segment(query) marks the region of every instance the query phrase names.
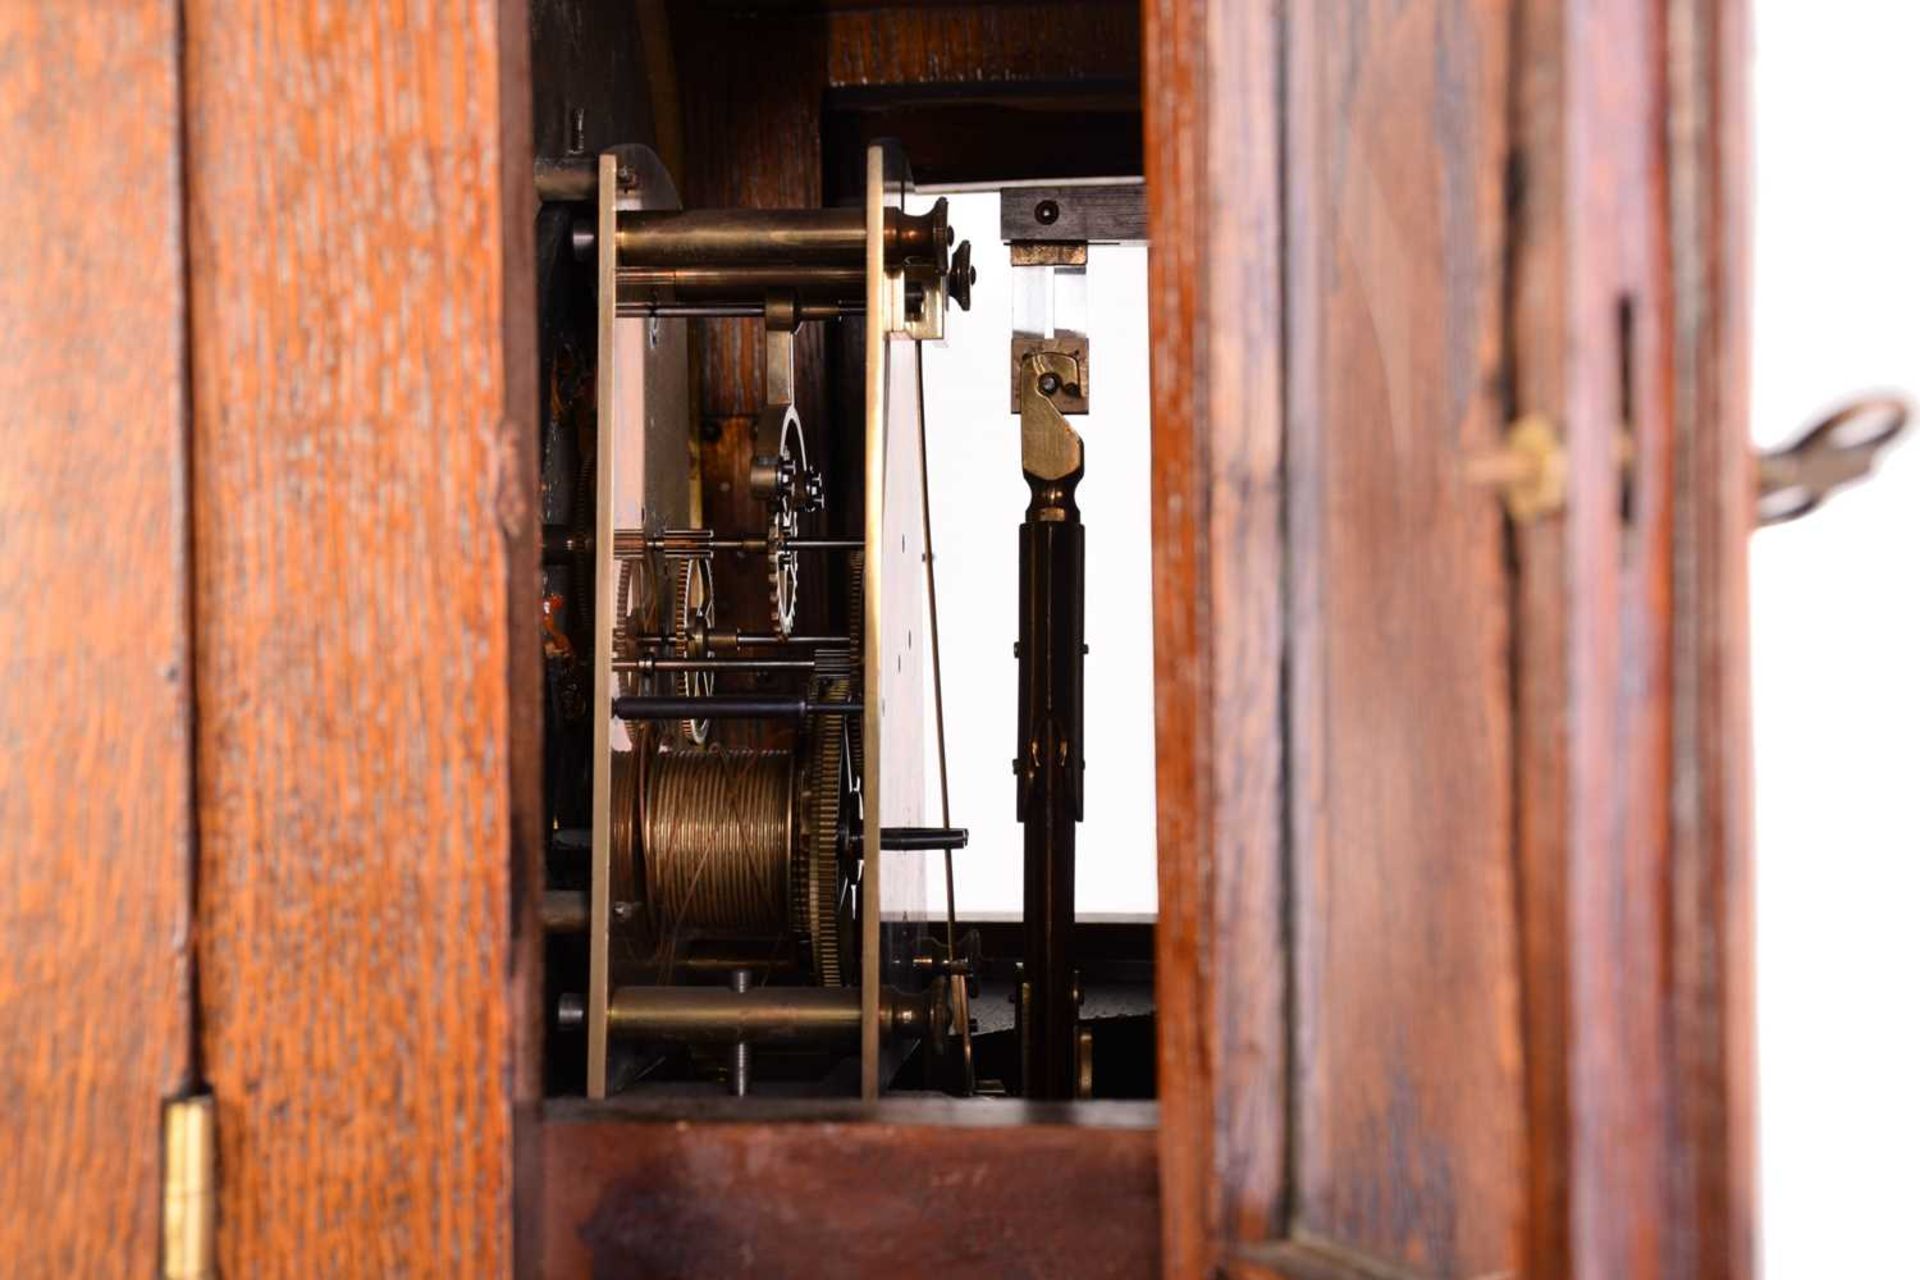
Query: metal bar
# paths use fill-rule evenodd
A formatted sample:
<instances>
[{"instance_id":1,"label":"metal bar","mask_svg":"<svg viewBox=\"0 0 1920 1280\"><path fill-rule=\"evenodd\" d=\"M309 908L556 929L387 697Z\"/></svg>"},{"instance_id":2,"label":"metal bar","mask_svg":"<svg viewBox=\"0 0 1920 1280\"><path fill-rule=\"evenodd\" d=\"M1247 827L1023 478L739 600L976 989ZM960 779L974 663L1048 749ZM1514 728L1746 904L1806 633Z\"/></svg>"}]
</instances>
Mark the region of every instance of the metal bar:
<instances>
[{"instance_id":1,"label":"metal bar","mask_svg":"<svg viewBox=\"0 0 1920 1280\"><path fill-rule=\"evenodd\" d=\"M1031 241L1110 243L1144 243L1148 240L1144 183L1137 179L1117 183L1006 187L1001 190L1001 239L1008 242Z\"/></svg>"},{"instance_id":2,"label":"metal bar","mask_svg":"<svg viewBox=\"0 0 1920 1280\"><path fill-rule=\"evenodd\" d=\"M642 673L663 672L744 671L748 672L786 670L810 671L816 669L817 661L810 658L664 658L645 657L638 659L613 662L613 671Z\"/></svg>"},{"instance_id":3,"label":"metal bar","mask_svg":"<svg viewBox=\"0 0 1920 1280\"><path fill-rule=\"evenodd\" d=\"M536 157L534 164L534 184L537 197L544 202L582 202L594 199L598 186L598 168L595 157L586 155L557 158Z\"/></svg>"},{"instance_id":4,"label":"metal bar","mask_svg":"<svg viewBox=\"0 0 1920 1280\"><path fill-rule=\"evenodd\" d=\"M766 315L765 303L706 303L668 302L629 299L618 303L618 314L623 318L659 317L664 318L757 318ZM800 321L829 320L864 314L864 306L852 302L807 300L798 304L795 314Z\"/></svg>"},{"instance_id":5,"label":"metal bar","mask_svg":"<svg viewBox=\"0 0 1920 1280\"><path fill-rule=\"evenodd\" d=\"M618 988L609 1000L610 1025L617 1036L717 1043L853 1043L859 1039L861 1024L861 993L849 987L757 987L738 992L729 986L631 986ZM888 1035L917 1037L925 1033L928 1015L925 998L888 990L880 995L881 1020ZM557 1021L562 1029L578 1028L582 1020L582 1003L578 996L562 996Z\"/></svg>"},{"instance_id":6,"label":"metal bar","mask_svg":"<svg viewBox=\"0 0 1920 1280\"><path fill-rule=\"evenodd\" d=\"M216 1146L216 1103L212 1092L201 1092L168 1101L163 1108L164 1166L161 1275L167 1280L211 1280L216 1274L214 1255L217 1223Z\"/></svg>"},{"instance_id":7,"label":"metal bar","mask_svg":"<svg viewBox=\"0 0 1920 1280\"><path fill-rule=\"evenodd\" d=\"M732 651L741 648L765 647L774 648L797 647L824 647L845 646L850 642L847 636L801 635L782 637L775 633L742 633L731 631L707 631L705 635L705 643L709 649ZM668 635L639 636L638 643L663 645L673 643L676 638Z\"/></svg>"},{"instance_id":8,"label":"metal bar","mask_svg":"<svg viewBox=\"0 0 1920 1280\"><path fill-rule=\"evenodd\" d=\"M750 1085L752 1050L747 1036L741 1035L734 1039L730 1088L734 1097L745 1097L749 1093ZM744 995L751 990L753 974L749 969L737 968L730 973L730 990L736 994Z\"/></svg>"},{"instance_id":9,"label":"metal bar","mask_svg":"<svg viewBox=\"0 0 1920 1280\"><path fill-rule=\"evenodd\" d=\"M717 986L619 987L609 1002L610 1026L616 1036L721 1043L739 1042L778 1043L857 1040L860 1022L859 993L849 988L791 987L762 987L743 992ZM577 1025L577 1003L563 998L558 1015L562 1028Z\"/></svg>"},{"instance_id":10,"label":"metal bar","mask_svg":"<svg viewBox=\"0 0 1920 1280\"><path fill-rule=\"evenodd\" d=\"M879 832L879 847L898 854L918 854L935 850L965 848L968 834L965 827L880 827ZM866 838L857 831L848 838L856 850L866 844Z\"/></svg>"},{"instance_id":11,"label":"metal bar","mask_svg":"<svg viewBox=\"0 0 1920 1280\"><path fill-rule=\"evenodd\" d=\"M771 290L789 290L811 298L827 298L850 301L857 298L863 275L857 266L744 264L731 266L621 267L617 282L622 286L671 295L672 301L699 301L750 302Z\"/></svg>"},{"instance_id":12,"label":"metal bar","mask_svg":"<svg viewBox=\"0 0 1920 1280\"><path fill-rule=\"evenodd\" d=\"M584 932L590 925L590 905L588 893L576 890L546 890L542 905L542 921L545 931L550 934Z\"/></svg>"},{"instance_id":13,"label":"metal bar","mask_svg":"<svg viewBox=\"0 0 1920 1280\"><path fill-rule=\"evenodd\" d=\"M637 554L642 550L731 551L764 552L768 545L766 538L719 538L707 539L685 535L670 534L635 537L622 533L616 534L616 554L626 555ZM793 538L783 544L789 549L805 551L846 551L863 549L863 540L847 538Z\"/></svg>"},{"instance_id":14,"label":"metal bar","mask_svg":"<svg viewBox=\"0 0 1920 1280\"><path fill-rule=\"evenodd\" d=\"M817 713L860 714L865 709L862 702L824 702L797 695L755 696L740 695L691 698L659 696L623 696L612 700L613 716L621 720L671 720L783 718L803 718Z\"/></svg>"},{"instance_id":15,"label":"metal bar","mask_svg":"<svg viewBox=\"0 0 1920 1280\"><path fill-rule=\"evenodd\" d=\"M932 666L934 709L942 827L951 828L952 818L945 727L939 620L927 447L924 366L922 349L917 343L915 350L921 477L921 506L924 553L924 571L928 605L930 655ZM965 846L965 835L962 831L959 845L938 846L946 851L943 859L946 896L947 948L949 960L958 957L954 875L951 849Z\"/></svg>"},{"instance_id":16,"label":"metal bar","mask_svg":"<svg viewBox=\"0 0 1920 1280\"><path fill-rule=\"evenodd\" d=\"M882 668L880 648L883 522L887 396L886 346L893 319L888 310L883 228L887 203L885 150L879 143L868 146L865 184L866 322L864 337L864 515L862 688L880 689ZM879 917L881 859L877 857L865 861L861 884L860 1071L862 1099L878 1099L880 1050L878 1014L881 968ZM863 833L871 848L880 846L880 761L882 752L879 700L875 697L863 713Z\"/></svg>"},{"instance_id":17,"label":"metal bar","mask_svg":"<svg viewBox=\"0 0 1920 1280\"><path fill-rule=\"evenodd\" d=\"M950 851L967 847L969 839L968 829L948 827L885 827L881 834L882 848L891 851L913 852L918 851Z\"/></svg>"},{"instance_id":18,"label":"metal bar","mask_svg":"<svg viewBox=\"0 0 1920 1280\"><path fill-rule=\"evenodd\" d=\"M673 213L645 213L622 218L618 232L622 265L671 266L751 263L762 264L837 263L858 269L863 261L865 237L863 214L859 207L792 210L690 210Z\"/></svg>"},{"instance_id":19,"label":"metal bar","mask_svg":"<svg viewBox=\"0 0 1920 1280\"><path fill-rule=\"evenodd\" d=\"M836 265L864 271L867 241L865 212L858 207L786 210L696 210L630 214L619 220L618 245L622 265L674 268L750 265ZM886 263L896 265L910 258L944 263L949 239L944 202L938 208L916 216L897 209L887 210L882 230Z\"/></svg>"},{"instance_id":20,"label":"metal bar","mask_svg":"<svg viewBox=\"0 0 1920 1280\"><path fill-rule=\"evenodd\" d=\"M596 414L599 440L597 450L594 573L593 708L608 709L612 694L613 618L616 587L613 551L615 454L617 449L616 262L614 234L617 218L619 160L611 153L599 156L596 323L597 327ZM590 869L589 969L586 1008L587 1034L586 1088L589 1099L606 1096L607 999L610 978L611 774L611 717L602 711L592 717L592 851Z\"/></svg>"}]
</instances>

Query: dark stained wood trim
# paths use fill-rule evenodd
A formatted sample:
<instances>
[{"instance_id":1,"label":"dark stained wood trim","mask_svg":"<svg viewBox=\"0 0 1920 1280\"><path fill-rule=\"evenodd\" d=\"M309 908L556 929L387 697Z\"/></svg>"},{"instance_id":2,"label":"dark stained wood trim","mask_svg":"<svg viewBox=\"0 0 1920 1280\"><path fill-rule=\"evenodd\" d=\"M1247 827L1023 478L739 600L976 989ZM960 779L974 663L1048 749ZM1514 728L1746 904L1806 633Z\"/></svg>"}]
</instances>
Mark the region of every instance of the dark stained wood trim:
<instances>
[{"instance_id":1,"label":"dark stained wood trim","mask_svg":"<svg viewBox=\"0 0 1920 1280\"><path fill-rule=\"evenodd\" d=\"M513 1066L510 882L518 821L523 862L531 724L520 724L529 610L511 599L532 581L530 182L526 180L525 10L518 0L443 3L424 24L293 0L184 4L193 386L201 947L205 1073L219 1103L219 1257L222 1274L503 1274L511 1262Z\"/></svg>"},{"instance_id":2,"label":"dark stained wood trim","mask_svg":"<svg viewBox=\"0 0 1920 1280\"><path fill-rule=\"evenodd\" d=\"M1567 1026L1570 1012L1567 937L1569 640L1566 601L1567 534L1564 521L1554 517L1509 527L1515 633L1511 650L1515 779L1514 852L1526 1063L1528 1226L1525 1255L1531 1275L1550 1276L1566 1268L1570 1222L1567 1150L1571 1128ZM1513 6L1509 122L1514 158L1509 172L1505 335L1502 377L1507 421L1535 412L1553 418L1565 383L1566 354L1559 321L1566 304L1564 194L1566 108L1562 64L1565 47L1565 0L1523 0Z\"/></svg>"},{"instance_id":3,"label":"dark stained wood trim","mask_svg":"<svg viewBox=\"0 0 1920 1280\"><path fill-rule=\"evenodd\" d=\"M1747 375L1750 358L1749 90L1750 0L1672 0L1666 5L1672 273L1676 284L1674 364L1676 457L1674 707L1676 768L1672 792L1673 849L1670 1019L1676 1054L1670 1215L1691 1228L1668 1249L1667 1273L1711 1280L1748 1280L1758 1273L1755 1125L1755 1043L1748 555L1753 497Z\"/></svg>"},{"instance_id":4,"label":"dark stained wood trim","mask_svg":"<svg viewBox=\"0 0 1920 1280\"><path fill-rule=\"evenodd\" d=\"M1669 790L1672 784L1672 296L1665 252L1665 168L1657 121L1664 98L1660 5L1650 0L1620 5L1578 0L1565 6L1561 77L1567 125L1553 145L1566 147L1559 198L1566 245L1564 308L1537 327L1522 317L1522 331L1562 344L1566 362L1558 399L1545 409L1560 426L1568 457L1565 563L1567 757L1566 876L1569 1239L1568 1271L1582 1277L1659 1276L1666 1238L1689 1224L1668 1214L1669 1152L1665 1141L1673 1090L1664 993L1668 964ZM1623 432L1630 455L1622 475Z\"/></svg>"},{"instance_id":5,"label":"dark stained wood trim","mask_svg":"<svg viewBox=\"0 0 1920 1280\"><path fill-rule=\"evenodd\" d=\"M1282 865L1281 228L1280 27L1270 4L1153 0L1143 6L1153 359L1153 501L1160 882L1157 957L1164 1248L1168 1275L1205 1275L1223 1241L1261 1240L1279 1229L1286 1123L1280 870Z\"/></svg>"},{"instance_id":6,"label":"dark stained wood trim","mask_svg":"<svg viewBox=\"0 0 1920 1280\"><path fill-rule=\"evenodd\" d=\"M518 195L531 190L538 123L534 118L532 20L528 0L498 0L500 254L501 464L498 499L506 594L508 743L506 758L509 818L507 997L511 1039L511 1233L513 1274L531 1274L539 1255L542 1223L516 1189L539 1179L545 1036L543 905L546 875L544 699L545 677L541 618L539 349L536 268L536 202Z\"/></svg>"},{"instance_id":7,"label":"dark stained wood trim","mask_svg":"<svg viewBox=\"0 0 1920 1280\"><path fill-rule=\"evenodd\" d=\"M1532 1264L1538 1274L1747 1277L1751 1275L1751 947L1749 933L1745 558L1752 492L1745 437L1744 0L1616 5L1530 0L1517 7L1511 373L1514 414L1545 413L1563 428L1572 463L1568 513L1514 530L1521 797L1519 840L1528 1004ZM1623 431L1632 457L1623 477L1617 467Z\"/></svg>"},{"instance_id":8,"label":"dark stained wood trim","mask_svg":"<svg viewBox=\"0 0 1920 1280\"><path fill-rule=\"evenodd\" d=\"M190 1083L191 675L188 632L186 302L181 221L179 26L174 0L77 0L73 3L0 5L0 227L0 435L7 451L0 478L0 908L0 1270L24 1276L157 1275L161 1232L161 1101Z\"/></svg>"},{"instance_id":9,"label":"dark stained wood trim","mask_svg":"<svg viewBox=\"0 0 1920 1280\"><path fill-rule=\"evenodd\" d=\"M1663 252L1665 169L1656 127L1664 89L1658 5L1526 0L1515 6L1507 369L1510 420L1539 414L1554 424L1568 451L1570 483L1565 514L1514 526L1517 860L1526 1018L1530 1198L1527 1258L1539 1274L1657 1275L1663 1238L1678 1228L1663 1209L1667 1153L1662 1140L1670 1089L1662 1000L1668 835L1662 795L1672 775L1670 659L1673 417L1666 361L1671 350L1671 289Z\"/></svg>"},{"instance_id":10,"label":"dark stained wood trim","mask_svg":"<svg viewBox=\"0 0 1920 1280\"><path fill-rule=\"evenodd\" d=\"M1195 115L1203 85L1197 25L1204 12L1195 0L1163 0L1142 5L1148 207L1152 421L1153 579L1154 583L1158 882L1156 958L1157 1079L1165 1148L1161 1154L1163 1259L1169 1276L1203 1275L1210 1265L1221 1224L1214 1177L1215 1130L1205 971L1211 873L1209 796L1211 703L1205 671L1173 660L1204 652L1203 597L1204 454L1195 401L1200 348L1204 134ZM1160 605L1169 598L1184 602L1180 609Z\"/></svg>"},{"instance_id":11,"label":"dark stained wood trim","mask_svg":"<svg viewBox=\"0 0 1920 1280\"><path fill-rule=\"evenodd\" d=\"M836 1105L728 1104L707 1110L554 1104L544 1127L546 1276L649 1276L660 1280L727 1275L806 1278L822 1275L888 1280L919 1275L1146 1279L1159 1273L1155 1141L1151 1105L1083 1104L1077 1111L975 1101ZM1061 1122L1074 1115L1098 1118L1096 1125Z\"/></svg>"}]
</instances>

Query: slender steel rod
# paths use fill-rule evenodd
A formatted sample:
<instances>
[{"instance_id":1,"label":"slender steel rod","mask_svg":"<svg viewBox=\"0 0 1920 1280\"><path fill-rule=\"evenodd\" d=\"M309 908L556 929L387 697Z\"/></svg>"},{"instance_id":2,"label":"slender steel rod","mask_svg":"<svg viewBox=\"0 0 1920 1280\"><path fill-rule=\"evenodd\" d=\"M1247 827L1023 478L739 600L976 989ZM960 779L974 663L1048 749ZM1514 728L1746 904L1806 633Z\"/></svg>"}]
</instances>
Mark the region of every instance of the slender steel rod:
<instances>
[{"instance_id":1,"label":"slender steel rod","mask_svg":"<svg viewBox=\"0 0 1920 1280\"><path fill-rule=\"evenodd\" d=\"M615 672L718 672L737 671L750 672L784 670L810 671L816 668L815 660L808 658L659 658L646 657L632 660L622 660L612 663Z\"/></svg>"},{"instance_id":2,"label":"slender steel rod","mask_svg":"<svg viewBox=\"0 0 1920 1280\"><path fill-rule=\"evenodd\" d=\"M708 649L771 648L835 647L848 645L848 638L844 636L793 635L784 637L771 633L740 633L729 631L709 631L704 635ZM676 638L669 635L639 636L638 643L663 645L673 643Z\"/></svg>"},{"instance_id":3,"label":"slender steel rod","mask_svg":"<svg viewBox=\"0 0 1920 1280\"><path fill-rule=\"evenodd\" d=\"M941 826L952 829L948 762L946 744L940 638L928 460L923 345L914 343L920 440L921 494L926 588L928 597L930 655L932 666L936 737L941 807ZM951 845L943 851L946 897L947 947L949 962L958 958L954 870Z\"/></svg>"},{"instance_id":4,"label":"slender steel rod","mask_svg":"<svg viewBox=\"0 0 1920 1280\"><path fill-rule=\"evenodd\" d=\"M704 538L692 535L697 530L677 536L673 533L635 537L616 535L616 553L624 555L642 549L686 550L691 551L716 550L764 552L769 545L765 537L721 538ZM832 538L792 538L782 544L788 549L810 551L848 551L862 549L865 543L858 539Z\"/></svg>"},{"instance_id":5,"label":"slender steel rod","mask_svg":"<svg viewBox=\"0 0 1920 1280\"><path fill-rule=\"evenodd\" d=\"M657 696L625 696L612 699L613 717L624 720L669 720L801 718L814 714L860 714L864 708L861 702L824 702L796 695L752 696L723 696L688 698Z\"/></svg>"}]
</instances>

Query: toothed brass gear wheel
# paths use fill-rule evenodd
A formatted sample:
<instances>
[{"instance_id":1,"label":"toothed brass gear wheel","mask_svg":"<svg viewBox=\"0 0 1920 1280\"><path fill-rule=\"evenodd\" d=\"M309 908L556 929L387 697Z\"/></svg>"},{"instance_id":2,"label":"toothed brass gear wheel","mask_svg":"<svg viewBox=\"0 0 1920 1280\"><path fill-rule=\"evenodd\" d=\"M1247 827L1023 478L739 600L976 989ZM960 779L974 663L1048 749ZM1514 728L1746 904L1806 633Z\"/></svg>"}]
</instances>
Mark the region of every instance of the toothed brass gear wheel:
<instances>
[{"instance_id":1,"label":"toothed brass gear wheel","mask_svg":"<svg viewBox=\"0 0 1920 1280\"><path fill-rule=\"evenodd\" d=\"M853 955L853 885L847 849L850 823L858 820L851 808L857 801L848 748L849 736L857 733L852 715L824 712L813 719L808 757L808 803L804 850L806 867L794 880L805 900L796 903L796 914L810 933L815 978L822 986L845 986L851 974ZM832 650L817 655L821 702L850 702L854 686L850 660L844 651Z\"/></svg>"},{"instance_id":2,"label":"toothed brass gear wheel","mask_svg":"<svg viewBox=\"0 0 1920 1280\"><path fill-rule=\"evenodd\" d=\"M779 636L791 635L797 603L799 575L798 555L790 543L798 536L800 515L822 509L824 490L819 474L808 465L805 438L798 416L791 405L774 405L765 410L756 429L757 447L762 450L753 460L749 484L754 495L768 505L768 527L766 542L771 622Z\"/></svg>"},{"instance_id":3,"label":"toothed brass gear wheel","mask_svg":"<svg viewBox=\"0 0 1920 1280\"><path fill-rule=\"evenodd\" d=\"M673 568L673 631L671 647L673 656L684 659L701 656L699 641L711 627L715 616L712 571L709 557L703 555L686 558ZM685 698L712 697L715 687L714 672L675 672L673 686L676 695ZM678 722L681 731L693 745L704 745L709 735L710 721L703 719Z\"/></svg>"},{"instance_id":4,"label":"toothed brass gear wheel","mask_svg":"<svg viewBox=\"0 0 1920 1280\"><path fill-rule=\"evenodd\" d=\"M863 644L864 624L864 551L855 551L848 558L848 631L849 652L847 656L856 701L864 676L865 649ZM853 780L857 791L863 784L864 773L863 742L863 724L854 723L849 738L849 753Z\"/></svg>"},{"instance_id":5,"label":"toothed brass gear wheel","mask_svg":"<svg viewBox=\"0 0 1920 1280\"><path fill-rule=\"evenodd\" d=\"M767 539L770 618L775 630L782 638L792 634L797 604L799 574L798 555L788 542L797 534L797 521L789 514L770 522Z\"/></svg>"}]
</instances>

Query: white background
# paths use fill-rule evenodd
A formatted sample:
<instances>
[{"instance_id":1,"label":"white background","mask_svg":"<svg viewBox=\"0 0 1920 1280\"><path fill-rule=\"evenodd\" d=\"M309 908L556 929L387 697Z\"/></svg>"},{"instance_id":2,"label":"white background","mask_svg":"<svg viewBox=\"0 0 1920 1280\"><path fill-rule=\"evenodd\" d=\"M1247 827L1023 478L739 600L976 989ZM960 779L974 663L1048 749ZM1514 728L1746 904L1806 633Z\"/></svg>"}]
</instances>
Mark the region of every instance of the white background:
<instances>
[{"instance_id":1,"label":"white background","mask_svg":"<svg viewBox=\"0 0 1920 1280\"><path fill-rule=\"evenodd\" d=\"M956 909L961 916L1019 915L1023 890L1021 829L1015 819L1016 674L1018 531L1030 495L1020 469L1018 416L1009 411L1010 266L999 232L998 193L949 193L950 221L960 238L971 240L978 273L970 312L949 309L946 343L924 347L928 453L954 824L970 829L970 847L955 855ZM1080 917L1156 911L1148 366L1144 247L1092 247L1087 281L1091 413L1068 419L1085 440L1085 475L1076 493L1086 529L1086 814L1078 835L1076 904ZM936 763L929 761L930 815L939 813Z\"/></svg>"},{"instance_id":2,"label":"white background","mask_svg":"<svg viewBox=\"0 0 1920 1280\"><path fill-rule=\"evenodd\" d=\"M1770 1280L1856 1276L1920 1276L1920 1251L1910 1230L1920 1203L1920 755L1920 574L1920 447L1910 441L1871 482L1802 522L1755 535L1752 566L1758 840L1759 1066L1764 1255ZM1832 402L1871 387L1920 388L1920 4L1899 0L1756 0L1754 437L1780 443Z\"/></svg>"}]
</instances>

